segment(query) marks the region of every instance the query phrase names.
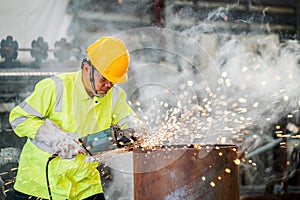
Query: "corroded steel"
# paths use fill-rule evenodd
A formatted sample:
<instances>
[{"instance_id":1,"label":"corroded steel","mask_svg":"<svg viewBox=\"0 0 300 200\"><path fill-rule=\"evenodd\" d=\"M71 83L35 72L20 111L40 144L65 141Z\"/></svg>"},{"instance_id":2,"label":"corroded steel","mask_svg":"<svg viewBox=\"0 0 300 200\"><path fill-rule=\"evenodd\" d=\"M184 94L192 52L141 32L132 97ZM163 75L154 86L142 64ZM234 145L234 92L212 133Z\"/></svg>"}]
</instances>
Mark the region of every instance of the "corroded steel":
<instances>
[{"instance_id":1,"label":"corroded steel","mask_svg":"<svg viewBox=\"0 0 300 200\"><path fill-rule=\"evenodd\" d=\"M185 199L192 200L196 199L219 200L239 200L239 186L238 157L237 146L233 145L193 145L188 147L182 146L161 147L151 148L133 148L134 186L134 200L154 199L159 200L180 200Z\"/></svg>"}]
</instances>

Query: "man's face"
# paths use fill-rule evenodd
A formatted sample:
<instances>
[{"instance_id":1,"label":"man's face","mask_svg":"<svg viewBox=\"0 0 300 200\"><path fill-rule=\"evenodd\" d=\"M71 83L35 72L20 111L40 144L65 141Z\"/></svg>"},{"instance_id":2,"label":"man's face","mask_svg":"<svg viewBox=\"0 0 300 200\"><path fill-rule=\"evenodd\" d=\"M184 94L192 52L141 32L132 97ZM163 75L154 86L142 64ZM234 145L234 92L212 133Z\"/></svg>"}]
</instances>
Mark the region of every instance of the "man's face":
<instances>
[{"instance_id":1,"label":"man's face","mask_svg":"<svg viewBox=\"0 0 300 200\"><path fill-rule=\"evenodd\" d=\"M94 81L96 93L100 95L100 96L103 95L107 94L108 90L112 88L114 84L113 83L109 81L104 77L96 70L94 72Z\"/></svg>"},{"instance_id":2,"label":"man's face","mask_svg":"<svg viewBox=\"0 0 300 200\"><path fill-rule=\"evenodd\" d=\"M93 68L92 65L88 62L83 62L82 72L83 74L82 78L84 86L89 96L93 98L96 91L97 96L102 97L106 95L108 91L112 88L113 84L113 83L109 81L104 77L96 70L94 68L93 76L92 73ZM95 87L95 92L92 86L90 79L92 75L94 80L93 82Z\"/></svg>"}]
</instances>

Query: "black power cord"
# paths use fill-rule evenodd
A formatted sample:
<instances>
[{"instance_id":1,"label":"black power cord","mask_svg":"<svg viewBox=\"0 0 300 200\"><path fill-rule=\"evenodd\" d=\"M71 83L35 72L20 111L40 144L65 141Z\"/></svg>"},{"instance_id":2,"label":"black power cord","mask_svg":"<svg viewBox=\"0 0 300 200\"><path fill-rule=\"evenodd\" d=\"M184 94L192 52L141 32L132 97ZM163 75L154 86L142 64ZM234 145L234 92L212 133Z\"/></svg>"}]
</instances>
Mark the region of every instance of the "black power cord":
<instances>
[{"instance_id":1,"label":"black power cord","mask_svg":"<svg viewBox=\"0 0 300 200\"><path fill-rule=\"evenodd\" d=\"M46 164L46 177L48 192L50 200L52 200L51 187L50 189L49 176L48 171L49 165L51 161L52 160L58 156L58 154L56 153L52 155L48 158L48 160ZM92 156L92 154L86 147L81 139L79 137L78 141L79 145L81 145L87 153L88 154L91 156Z\"/></svg>"},{"instance_id":2,"label":"black power cord","mask_svg":"<svg viewBox=\"0 0 300 200\"><path fill-rule=\"evenodd\" d=\"M50 186L49 179L48 168L51 160L52 160L58 156L58 154L55 154L51 155L48 159L48 160L46 164L46 177L48 192L50 200L52 200L52 196Z\"/></svg>"}]
</instances>

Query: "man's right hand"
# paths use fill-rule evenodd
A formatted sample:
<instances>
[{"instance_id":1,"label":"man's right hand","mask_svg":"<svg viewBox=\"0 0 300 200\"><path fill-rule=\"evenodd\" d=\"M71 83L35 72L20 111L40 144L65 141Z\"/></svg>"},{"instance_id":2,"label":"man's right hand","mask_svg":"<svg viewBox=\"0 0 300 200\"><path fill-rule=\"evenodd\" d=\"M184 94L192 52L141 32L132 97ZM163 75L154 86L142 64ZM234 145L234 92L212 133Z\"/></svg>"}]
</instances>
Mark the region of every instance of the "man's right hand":
<instances>
[{"instance_id":1,"label":"man's right hand","mask_svg":"<svg viewBox=\"0 0 300 200\"><path fill-rule=\"evenodd\" d=\"M56 125L51 121L47 119L43 125L40 128L37 133L35 139L35 140L39 141L34 143L43 150L49 151L51 154L55 153L59 156L64 159L70 159L75 157L76 155L81 154L85 154L87 153L84 148L80 145L79 139L79 135L78 134L70 133L65 132L62 130ZM45 149L45 144L49 148Z\"/></svg>"},{"instance_id":2,"label":"man's right hand","mask_svg":"<svg viewBox=\"0 0 300 200\"><path fill-rule=\"evenodd\" d=\"M57 153L58 155L59 156L64 159L70 159L75 157L76 155L81 154L86 154L85 150L80 144L78 141L78 136L76 139L68 133L65 133L65 135L61 136L59 139L54 141L50 144L53 151Z\"/></svg>"}]
</instances>

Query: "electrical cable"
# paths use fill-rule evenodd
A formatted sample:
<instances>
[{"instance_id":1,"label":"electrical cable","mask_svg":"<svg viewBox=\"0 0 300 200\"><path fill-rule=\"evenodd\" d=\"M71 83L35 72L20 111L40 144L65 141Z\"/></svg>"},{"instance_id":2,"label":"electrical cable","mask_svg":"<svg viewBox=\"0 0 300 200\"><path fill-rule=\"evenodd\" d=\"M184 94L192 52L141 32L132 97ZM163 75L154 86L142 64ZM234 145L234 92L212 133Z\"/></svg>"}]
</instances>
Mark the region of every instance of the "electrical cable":
<instances>
[{"instance_id":1,"label":"electrical cable","mask_svg":"<svg viewBox=\"0 0 300 200\"><path fill-rule=\"evenodd\" d=\"M52 160L58 156L58 154L54 153L56 154L51 155L48 159L47 163L46 164L46 177L48 192L50 200L52 200L52 196L50 186L49 179L48 168L51 160Z\"/></svg>"},{"instance_id":2,"label":"electrical cable","mask_svg":"<svg viewBox=\"0 0 300 200\"><path fill-rule=\"evenodd\" d=\"M93 156L93 155L87 148L84 144L81 138L79 138L78 141L79 145L81 145L89 156Z\"/></svg>"},{"instance_id":3,"label":"electrical cable","mask_svg":"<svg viewBox=\"0 0 300 200\"><path fill-rule=\"evenodd\" d=\"M49 176L48 171L49 165L52 160L58 156L58 154L56 153L52 155L48 158L48 160L46 164L46 179L48 191L49 197L50 200L52 200L51 187L50 189ZM80 138L79 137L78 142L85 150L88 154L88 155L92 156L92 154L86 147Z\"/></svg>"}]
</instances>

